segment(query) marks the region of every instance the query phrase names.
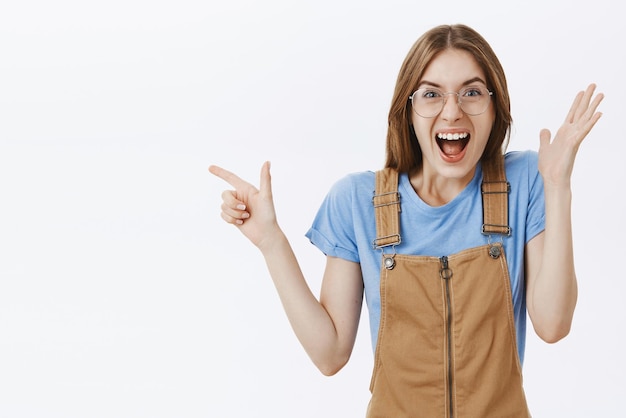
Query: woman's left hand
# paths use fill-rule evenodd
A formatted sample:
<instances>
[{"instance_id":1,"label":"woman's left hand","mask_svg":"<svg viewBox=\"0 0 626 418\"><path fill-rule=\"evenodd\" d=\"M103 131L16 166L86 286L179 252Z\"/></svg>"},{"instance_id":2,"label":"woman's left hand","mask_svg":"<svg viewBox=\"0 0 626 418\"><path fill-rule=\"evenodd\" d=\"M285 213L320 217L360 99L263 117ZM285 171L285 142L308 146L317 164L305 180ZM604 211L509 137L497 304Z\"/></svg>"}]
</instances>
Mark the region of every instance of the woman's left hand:
<instances>
[{"instance_id":1,"label":"woman's left hand","mask_svg":"<svg viewBox=\"0 0 626 418\"><path fill-rule=\"evenodd\" d=\"M564 122L557 132L552 142L549 129L542 129L540 133L539 162L539 170L546 186L564 186L569 187L575 159L579 146L603 113L595 111L605 96L599 92L594 98L595 84L591 84L585 91L580 91L576 96Z\"/></svg>"}]
</instances>

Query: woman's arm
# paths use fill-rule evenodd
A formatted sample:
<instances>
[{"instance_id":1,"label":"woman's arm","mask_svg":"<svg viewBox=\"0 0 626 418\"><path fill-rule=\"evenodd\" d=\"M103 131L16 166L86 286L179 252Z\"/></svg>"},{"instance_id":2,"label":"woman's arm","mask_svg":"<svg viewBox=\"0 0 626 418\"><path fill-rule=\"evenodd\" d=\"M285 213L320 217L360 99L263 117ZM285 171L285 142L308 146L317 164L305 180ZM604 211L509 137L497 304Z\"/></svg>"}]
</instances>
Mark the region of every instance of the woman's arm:
<instances>
[{"instance_id":1,"label":"woman's arm","mask_svg":"<svg viewBox=\"0 0 626 418\"><path fill-rule=\"evenodd\" d=\"M221 216L225 221L234 225L262 252L271 276L293 330L309 356L324 375L332 375L341 369L349 359L354 345L361 310L363 294L363 283L359 264L334 257L328 257L322 285L320 300L312 293L304 277L292 248L277 222L272 197L269 164L265 163L261 171L261 180L259 189L244 181L234 174L219 167L211 166L208 171L229 183L236 189L222 193L223 200Z\"/></svg>"},{"instance_id":2,"label":"woman's arm","mask_svg":"<svg viewBox=\"0 0 626 418\"><path fill-rule=\"evenodd\" d=\"M604 97L601 93L593 97L595 88L593 84L584 91L578 93L563 124L558 131L553 141L550 141L551 134L546 128L540 132L539 169L543 179L545 199L545 231L531 240L526 247L527 308L535 330L540 337L547 342L555 342L565 337L569 332L577 299L577 282L574 265L571 213L571 204L572 196L570 183L575 157L580 144L602 115L595 111Z\"/></svg>"}]
</instances>

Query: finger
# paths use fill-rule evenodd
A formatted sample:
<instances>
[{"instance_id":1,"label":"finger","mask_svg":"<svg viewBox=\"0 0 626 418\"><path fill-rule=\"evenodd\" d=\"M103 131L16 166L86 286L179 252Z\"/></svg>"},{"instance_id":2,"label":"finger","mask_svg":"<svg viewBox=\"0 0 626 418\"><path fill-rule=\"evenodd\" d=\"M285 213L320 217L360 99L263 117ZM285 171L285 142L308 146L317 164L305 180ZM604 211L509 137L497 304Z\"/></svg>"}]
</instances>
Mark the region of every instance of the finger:
<instances>
[{"instance_id":1,"label":"finger","mask_svg":"<svg viewBox=\"0 0 626 418\"><path fill-rule=\"evenodd\" d=\"M593 96L596 86L596 85L592 83L587 88L584 92L578 106L574 121L578 120L585 115L590 115L593 113L590 109L589 105ZM587 116L587 120L588 118L591 116Z\"/></svg>"},{"instance_id":2,"label":"finger","mask_svg":"<svg viewBox=\"0 0 626 418\"><path fill-rule=\"evenodd\" d=\"M215 165L211 165L209 168L209 172L222 179L237 189L243 188L249 186L249 184L233 173L227 170Z\"/></svg>"},{"instance_id":3,"label":"finger","mask_svg":"<svg viewBox=\"0 0 626 418\"><path fill-rule=\"evenodd\" d=\"M585 92L585 95L588 100L587 101L589 102L594 93L594 92L596 88L597 87L595 83L591 83L587 88Z\"/></svg>"},{"instance_id":4,"label":"finger","mask_svg":"<svg viewBox=\"0 0 626 418\"><path fill-rule=\"evenodd\" d=\"M221 208L222 210L222 217L226 219L227 218L233 222L237 221L238 224L242 224L244 220L249 218L250 216L249 212L238 210L230 207L225 204L223 204Z\"/></svg>"},{"instance_id":5,"label":"finger","mask_svg":"<svg viewBox=\"0 0 626 418\"><path fill-rule=\"evenodd\" d=\"M593 96L596 88L596 84L591 83L584 92L579 92L580 100L576 101L575 102L572 108L573 111L574 105L578 108L573 112L570 110L567 119L569 122L573 123L581 119L585 119L588 120L595 116L594 113L604 97L604 93L598 93L594 98Z\"/></svg>"},{"instance_id":6,"label":"finger","mask_svg":"<svg viewBox=\"0 0 626 418\"><path fill-rule=\"evenodd\" d=\"M597 112L592 115L592 117L583 125L582 132L583 138L588 134L595 125L602 115L602 113L601 112Z\"/></svg>"},{"instance_id":7,"label":"finger","mask_svg":"<svg viewBox=\"0 0 626 418\"><path fill-rule=\"evenodd\" d=\"M243 224L243 220L231 216L223 212L221 214L222 219L228 223L239 226Z\"/></svg>"},{"instance_id":8,"label":"finger","mask_svg":"<svg viewBox=\"0 0 626 418\"><path fill-rule=\"evenodd\" d=\"M589 107L590 112L592 113L596 112L597 108L604 98L604 94L602 93L598 93Z\"/></svg>"},{"instance_id":9,"label":"finger","mask_svg":"<svg viewBox=\"0 0 626 418\"><path fill-rule=\"evenodd\" d=\"M223 203L222 208L228 208L230 213L233 217L235 213L243 213L247 209L245 202L238 199L236 191L227 190L222 193L222 197Z\"/></svg>"},{"instance_id":10,"label":"finger","mask_svg":"<svg viewBox=\"0 0 626 418\"><path fill-rule=\"evenodd\" d=\"M579 106L583 99L584 93L585 92L581 91L577 93L577 94L568 112L566 117L565 122L570 123L574 123L577 117Z\"/></svg>"},{"instance_id":11,"label":"finger","mask_svg":"<svg viewBox=\"0 0 626 418\"><path fill-rule=\"evenodd\" d=\"M584 117L585 119L582 128L583 135L587 135L603 114L601 112L597 112L598 107L604 98L604 93L598 93L595 97L591 103L586 105L587 106ZM593 89L588 89L589 93L593 93Z\"/></svg>"},{"instance_id":12,"label":"finger","mask_svg":"<svg viewBox=\"0 0 626 418\"><path fill-rule=\"evenodd\" d=\"M271 163L267 160L263 165L261 169L260 180L260 192L263 196L272 198L271 178L270 169Z\"/></svg>"},{"instance_id":13,"label":"finger","mask_svg":"<svg viewBox=\"0 0 626 418\"><path fill-rule=\"evenodd\" d=\"M543 128L540 132L540 147L542 147L546 146L550 144L551 134L550 130Z\"/></svg>"}]
</instances>

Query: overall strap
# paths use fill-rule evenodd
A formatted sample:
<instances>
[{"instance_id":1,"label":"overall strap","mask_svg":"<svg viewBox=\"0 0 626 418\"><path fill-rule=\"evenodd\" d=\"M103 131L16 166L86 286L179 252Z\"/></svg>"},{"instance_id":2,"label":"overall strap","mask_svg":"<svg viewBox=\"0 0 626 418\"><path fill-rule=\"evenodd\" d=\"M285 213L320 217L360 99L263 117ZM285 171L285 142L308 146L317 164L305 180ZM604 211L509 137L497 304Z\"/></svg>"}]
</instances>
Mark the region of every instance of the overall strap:
<instances>
[{"instance_id":1,"label":"overall strap","mask_svg":"<svg viewBox=\"0 0 626 418\"><path fill-rule=\"evenodd\" d=\"M487 162L483 163L483 180L481 185L481 189L483 200L483 218L482 233L486 235L497 234L511 236L511 229L508 222L508 195L510 192L510 183L507 181L504 166L504 156L500 154L497 157Z\"/></svg>"},{"instance_id":2,"label":"overall strap","mask_svg":"<svg viewBox=\"0 0 626 418\"><path fill-rule=\"evenodd\" d=\"M401 241L399 221L399 212L401 211L400 200L400 195L398 191L398 173L395 169L386 168L376 172L376 182L374 195L372 201L375 210L376 228L376 238L372 244L375 249L390 246L398 245Z\"/></svg>"},{"instance_id":3,"label":"overall strap","mask_svg":"<svg viewBox=\"0 0 626 418\"><path fill-rule=\"evenodd\" d=\"M481 186L481 191L483 199L483 223L481 232L486 235L496 234L510 236L511 230L508 221L508 195L510 191L510 185L506 178L504 166L504 155L499 155L498 157L483 164L483 180ZM386 168L376 172L375 191L372 200L375 212L376 228L376 239L371 243L375 249L401 244L399 213L401 212L400 197L398 190L398 173L395 169Z\"/></svg>"}]
</instances>

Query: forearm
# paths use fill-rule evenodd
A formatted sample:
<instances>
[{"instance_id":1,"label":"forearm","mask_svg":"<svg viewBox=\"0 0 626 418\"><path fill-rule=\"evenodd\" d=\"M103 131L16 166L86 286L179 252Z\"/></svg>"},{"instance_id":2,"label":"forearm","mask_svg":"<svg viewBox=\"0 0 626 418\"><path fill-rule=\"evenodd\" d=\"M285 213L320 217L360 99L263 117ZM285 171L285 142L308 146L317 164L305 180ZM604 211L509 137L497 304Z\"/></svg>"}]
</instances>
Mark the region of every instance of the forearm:
<instances>
[{"instance_id":1,"label":"forearm","mask_svg":"<svg viewBox=\"0 0 626 418\"><path fill-rule=\"evenodd\" d=\"M544 340L554 342L566 336L570 329L577 300L577 282L574 263L571 214L571 204L572 196L570 187L546 185L545 193L546 203L546 223L541 266L533 285L531 301L532 305L533 322L538 333Z\"/></svg>"},{"instance_id":2,"label":"forearm","mask_svg":"<svg viewBox=\"0 0 626 418\"><path fill-rule=\"evenodd\" d=\"M299 264L287 239L279 229L271 240L269 245L262 249L262 253L288 319L299 341L311 359L324 374L332 374L344 365L350 353L351 348L342 347L337 330L330 315L313 293L308 285L300 268Z\"/></svg>"}]
</instances>

